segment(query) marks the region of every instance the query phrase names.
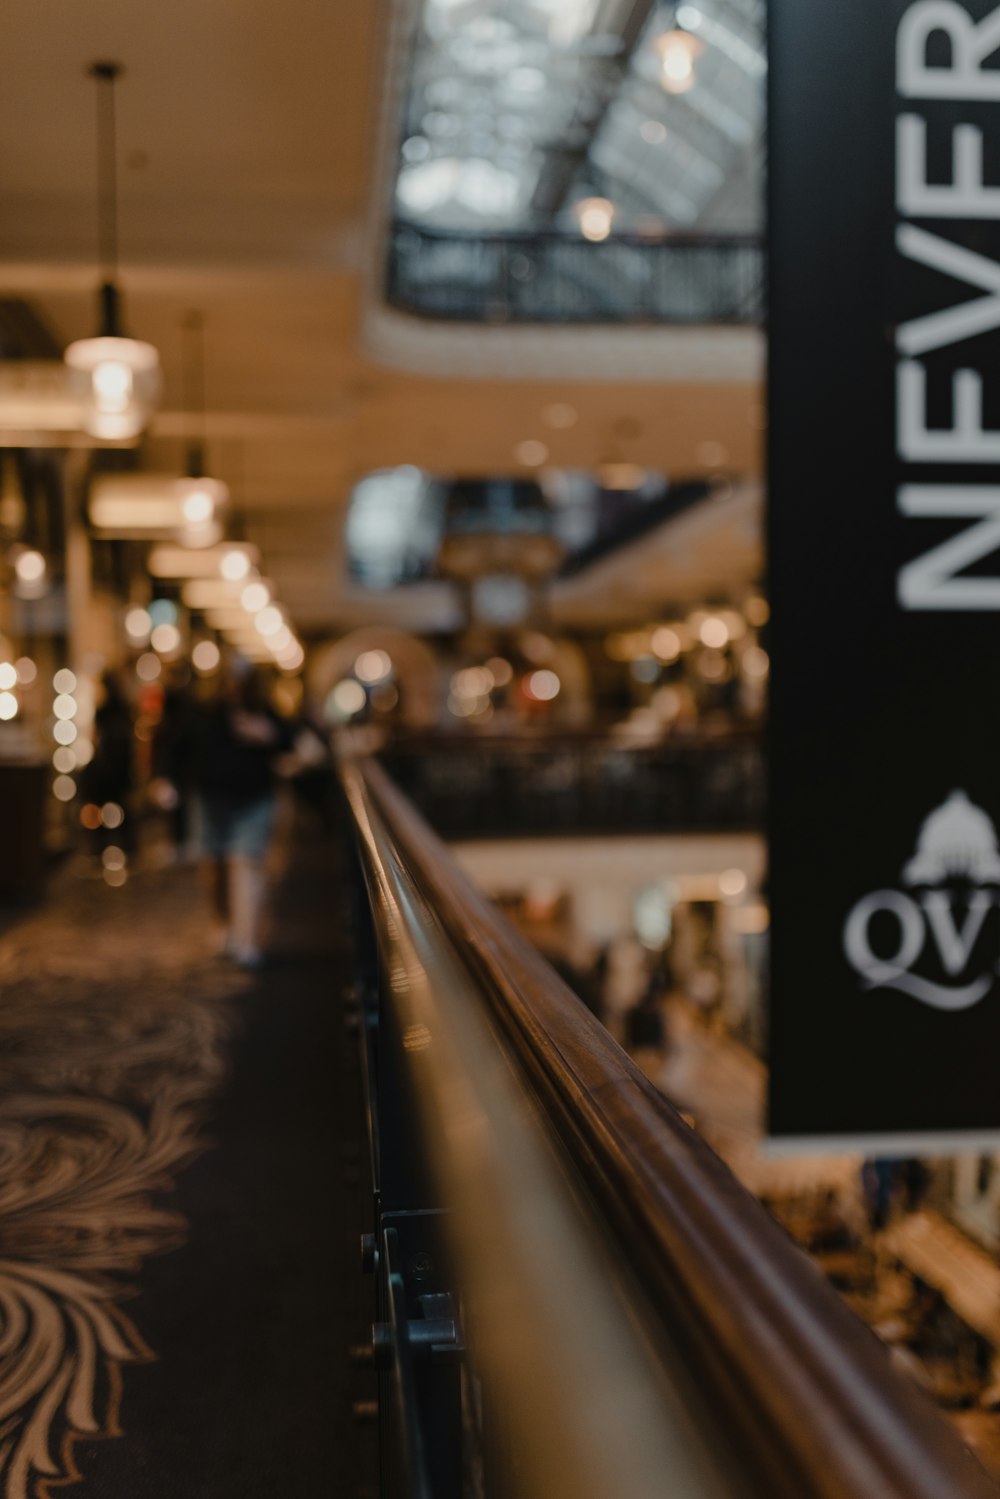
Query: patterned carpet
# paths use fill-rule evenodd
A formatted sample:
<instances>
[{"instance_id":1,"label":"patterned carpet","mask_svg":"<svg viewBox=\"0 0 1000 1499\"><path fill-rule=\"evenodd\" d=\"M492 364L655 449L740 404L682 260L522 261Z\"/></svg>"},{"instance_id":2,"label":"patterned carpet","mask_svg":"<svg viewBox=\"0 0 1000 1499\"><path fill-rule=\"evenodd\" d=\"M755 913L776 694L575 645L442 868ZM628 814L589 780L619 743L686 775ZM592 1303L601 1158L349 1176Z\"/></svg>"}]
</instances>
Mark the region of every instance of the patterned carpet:
<instances>
[{"instance_id":1,"label":"patterned carpet","mask_svg":"<svg viewBox=\"0 0 1000 1499\"><path fill-rule=\"evenodd\" d=\"M221 1499L329 1490L332 1443L354 1494L364 1487L371 1461L349 1424L349 1402L366 1394L346 1360L347 1345L364 1339L366 1317L353 1264L360 1214L354 1161L358 1147L356 1081L335 998L350 975L350 954L334 916L341 877L335 851L314 841L298 849L277 896L274 966L250 981L210 954L197 881L190 869L141 873L114 890L82 863L60 872L44 908L9 924L0 946L0 1497L38 1499L53 1492L126 1499Z\"/></svg>"}]
</instances>

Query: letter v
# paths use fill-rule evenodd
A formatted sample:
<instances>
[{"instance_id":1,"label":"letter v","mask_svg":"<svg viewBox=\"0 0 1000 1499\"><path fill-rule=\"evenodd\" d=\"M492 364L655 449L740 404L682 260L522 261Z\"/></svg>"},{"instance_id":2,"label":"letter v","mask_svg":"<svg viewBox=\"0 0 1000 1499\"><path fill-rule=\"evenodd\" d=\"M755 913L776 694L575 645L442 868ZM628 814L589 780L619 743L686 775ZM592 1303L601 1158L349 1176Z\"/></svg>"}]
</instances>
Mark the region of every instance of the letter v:
<instances>
[{"instance_id":1,"label":"letter v","mask_svg":"<svg viewBox=\"0 0 1000 1499\"><path fill-rule=\"evenodd\" d=\"M908 356L913 357L990 330L1000 325L1000 264L910 224L903 224L897 229L896 246L904 256L971 285L986 290L992 294L903 323L897 331L897 348Z\"/></svg>"},{"instance_id":2,"label":"letter v","mask_svg":"<svg viewBox=\"0 0 1000 1499\"><path fill-rule=\"evenodd\" d=\"M945 970L951 976L957 976L968 963L986 915L994 903L992 895L983 890L973 892L961 931L956 928L949 898L944 891L931 891L920 902L925 912Z\"/></svg>"}]
</instances>

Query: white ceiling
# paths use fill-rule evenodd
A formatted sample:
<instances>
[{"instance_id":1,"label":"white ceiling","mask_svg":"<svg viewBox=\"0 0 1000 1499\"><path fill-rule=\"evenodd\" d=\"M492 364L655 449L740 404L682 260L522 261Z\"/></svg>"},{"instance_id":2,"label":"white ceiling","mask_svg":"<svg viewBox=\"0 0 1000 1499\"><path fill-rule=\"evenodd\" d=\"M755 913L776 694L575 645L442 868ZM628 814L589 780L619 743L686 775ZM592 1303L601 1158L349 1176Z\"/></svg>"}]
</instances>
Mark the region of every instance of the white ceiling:
<instances>
[{"instance_id":1,"label":"white ceiling","mask_svg":"<svg viewBox=\"0 0 1000 1499\"><path fill-rule=\"evenodd\" d=\"M383 61L387 5L373 0L3 0L4 86L0 94L0 295L25 297L62 342L94 332L96 269L94 86L84 69L97 58L118 59L127 70L118 90L122 276L130 332L158 344L165 368L165 400L143 455L151 468L179 465L190 424L180 401L181 319L194 307L206 313L210 467L229 484L250 536L262 544L265 564L304 630L350 623L354 606L343 580L341 546L343 509L353 481L372 468L408 461L446 473L514 469L513 449L524 438L544 438L554 463L591 467L617 447L620 457L670 472L698 467L698 452L724 450L738 471L757 467L759 393L745 361L720 383L594 380L472 378L439 370L430 378L377 363L362 344L365 287L373 256L371 186L376 179L376 121L387 86ZM541 412L548 403L570 400L580 415L569 431L547 432ZM625 444L613 434L631 422Z\"/></svg>"}]
</instances>

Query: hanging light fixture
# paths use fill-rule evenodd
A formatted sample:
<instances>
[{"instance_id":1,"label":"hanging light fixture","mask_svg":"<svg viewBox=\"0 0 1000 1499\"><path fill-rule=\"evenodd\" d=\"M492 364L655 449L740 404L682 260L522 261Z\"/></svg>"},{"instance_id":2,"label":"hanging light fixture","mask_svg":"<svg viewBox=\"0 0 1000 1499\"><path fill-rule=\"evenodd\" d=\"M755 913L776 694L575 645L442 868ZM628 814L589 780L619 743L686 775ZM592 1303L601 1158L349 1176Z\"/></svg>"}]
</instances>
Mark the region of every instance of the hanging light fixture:
<instances>
[{"instance_id":1,"label":"hanging light fixture","mask_svg":"<svg viewBox=\"0 0 1000 1499\"><path fill-rule=\"evenodd\" d=\"M98 208L99 241L102 281L99 292L100 332L96 337L76 341L67 348L64 356L84 405L84 429L93 436L107 440L123 440L137 436L146 425L157 400L160 387L159 357L153 345L126 337L122 330L121 301L116 279L118 271L116 147L114 85L123 68L115 62L96 62L87 70L97 83Z\"/></svg>"},{"instance_id":2,"label":"hanging light fixture","mask_svg":"<svg viewBox=\"0 0 1000 1499\"><path fill-rule=\"evenodd\" d=\"M185 344L184 361L185 405L198 425L198 435L188 446L187 476L178 482L183 520L182 539L189 545L199 546L213 544L222 535L217 518L229 499L228 487L222 482L207 476L205 470L206 422L205 387L204 318L200 312L191 312L184 321Z\"/></svg>"}]
</instances>

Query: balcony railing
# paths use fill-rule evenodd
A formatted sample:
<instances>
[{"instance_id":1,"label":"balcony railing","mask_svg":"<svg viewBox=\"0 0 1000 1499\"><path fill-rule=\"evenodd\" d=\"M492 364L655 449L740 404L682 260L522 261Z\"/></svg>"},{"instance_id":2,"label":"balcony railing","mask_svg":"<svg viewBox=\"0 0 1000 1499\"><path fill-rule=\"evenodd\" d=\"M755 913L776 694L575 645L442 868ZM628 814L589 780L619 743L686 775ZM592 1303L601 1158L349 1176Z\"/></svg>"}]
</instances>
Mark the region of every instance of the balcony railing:
<instances>
[{"instance_id":1,"label":"balcony railing","mask_svg":"<svg viewBox=\"0 0 1000 1499\"><path fill-rule=\"evenodd\" d=\"M748 730L720 736L690 735L647 747L628 746L594 734L548 738L544 741L487 736L398 740L381 757L395 778L437 830L447 837L497 837L585 832L591 834L757 830L763 822L764 782L759 734Z\"/></svg>"},{"instance_id":2,"label":"balcony railing","mask_svg":"<svg viewBox=\"0 0 1000 1499\"><path fill-rule=\"evenodd\" d=\"M434 319L475 322L557 324L608 323L698 324L755 324L763 319L764 253L760 239L744 236L615 236L597 243L559 233L484 235L434 232L398 223L391 234L387 289L388 303L406 312Z\"/></svg>"}]
</instances>

